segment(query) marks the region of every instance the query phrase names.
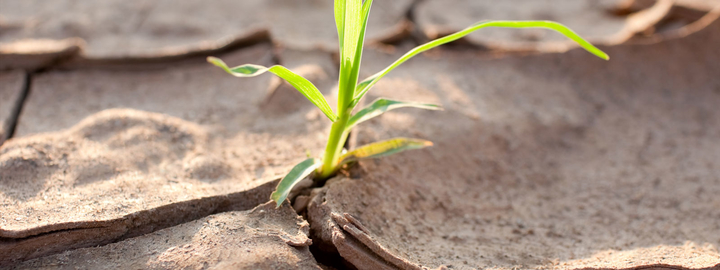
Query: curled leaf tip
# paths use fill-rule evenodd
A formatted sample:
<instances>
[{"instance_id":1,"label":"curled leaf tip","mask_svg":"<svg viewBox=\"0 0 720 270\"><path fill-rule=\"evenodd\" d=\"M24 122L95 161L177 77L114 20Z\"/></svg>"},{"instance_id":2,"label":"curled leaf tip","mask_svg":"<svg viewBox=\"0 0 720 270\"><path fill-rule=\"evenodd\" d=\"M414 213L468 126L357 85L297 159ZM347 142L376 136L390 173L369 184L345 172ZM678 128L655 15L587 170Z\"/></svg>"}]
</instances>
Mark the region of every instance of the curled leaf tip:
<instances>
[{"instance_id":1,"label":"curled leaf tip","mask_svg":"<svg viewBox=\"0 0 720 270\"><path fill-rule=\"evenodd\" d=\"M434 146L434 143L430 141L425 141L423 144L424 147L427 147Z\"/></svg>"},{"instance_id":2,"label":"curled leaf tip","mask_svg":"<svg viewBox=\"0 0 720 270\"><path fill-rule=\"evenodd\" d=\"M437 39L416 47L408 52L389 66L377 73L363 80L358 86L358 90L353 102L357 103L377 82L391 71L409 59L421 53L436 47L462 38L477 30L488 27L511 28L541 28L550 29L560 33L579 44L584 49L602 59L606 60L610 59L608 55L581 37L570 29L560 23L549 21L480 21L463 30Z\"/></svg>"},{"instance_id":3,"label":"curled leaf tip","mask_svg":"<svg viewBox=\"0 0 720 270\"><path fill-rule=\"evenodd\" d=\"M599 58L608 61L610 60L610 56L606 53L603 51L599 49L597 49L591 52L591 53L598 57Z\"/></svg>"},{"instance_id":4,"label":"curled leaf tip","mask_svg":"<svg viewBox=\"0 0 720 270\"><path fill-rule=\"evenodd\" d=\"M206 58L207 62L208 62L215 65L222 65L225 63L220 59L216 57L210 56Z\"/></svg>"},{"instance_id":5,"label":"curled leaf tip","mask_svg":"<svg viewBox=\"0 0 720 270\"><path fill-rule=\"evenodd\" d=\"M207 58L208 62L220 68L226 72L236 77L242 77L244 78L257 76L269 71L274 74L285 80L301 93L310 101L315 105L333 122L337 121L338 117L329 105L322 94L312 82L284 67L279 65L275 65L268 68L264 66L252 64L246 64L230 68L220 59L212 56Z\"/></svg>"}]
</instances>

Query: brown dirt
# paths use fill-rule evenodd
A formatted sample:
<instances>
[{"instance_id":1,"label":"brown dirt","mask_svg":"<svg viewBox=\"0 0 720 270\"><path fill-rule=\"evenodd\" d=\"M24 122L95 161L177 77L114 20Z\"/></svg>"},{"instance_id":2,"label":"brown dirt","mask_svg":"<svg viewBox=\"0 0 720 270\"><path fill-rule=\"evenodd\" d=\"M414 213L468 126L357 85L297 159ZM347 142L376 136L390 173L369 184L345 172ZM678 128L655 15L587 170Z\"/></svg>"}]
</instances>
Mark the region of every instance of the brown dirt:
<instances>
[{"instance_id":1,"label":"brown dirt","mask_svg":"<svg viewBox=\"0 0 720 270\"><path fill-rule=\"evenodd\" d=\"M420 137L437 142L433 148L362 163L343 176L331 179L325 187L306 191L293 206L306 213L311 229L287 204L276 210L266 199L280 176L305 157L305 149L319 157L329 125L325 117L292 87L269 74L250 79L236 79L203 61L206 54L218 54L229 63L282 64L309 78L329 97L336 88L336 40L330 0L275 0L221 1L210 6L196 1L121 1L37 3L33 1L0 2L0 69L29 69L32 86L21 113L15 137L0 146L0 269L20 263L19 268L121 268L253 268L270 269L319 268L308 248L308 230L317 244L317 259L341 268L380 269L720 269L719 158L720 115L715 110L720 99L719 12L691 24L708 11L689 9L684 1L669 11L669 1L637 1L634 11L653 8L629 17L607 17L618 1L568 1L562 7L530 1L494 3L495 11L481 1L377 1L369 31L370 40L390 40L399 47L380 45L365 53L363 75L382 69L422 35L410 34L414 25L404 19L407 13L427 35L443 33L434 27L447 20L463 27L480 19L471 12L484 12L510 20L515 14L507 10L532 10L530 19L552 17L592 38L616 45L637 32L643 33L624 45L605 47L613 59L606 63L578 49L561 54L535 54L570 49L544 34L511 35L499 52L517 51L515 45L532 39L533 56L491 56L476 47L434 50L409 62L380 82L367 98L386 97L443 104L445 112L398 110L363 124L350 140L362 144L395 136ZM24 74L0 76L0 122L8 101L2 93ZM412 15L408 10L413 2L420 4Z\"/></svg>"},{"instance_id":2,"label":"brown dirt","mask_svg":"<svg viewBox=\"0 0 720 270\"><path fill-rule=\"evenodd\" d=\"M682 6L690 8L699 10L710 11L719 7L720 7L720 1L718 0L675 0L676 4Z\"/></svg>"},{"instance_id":3,"label":"brown dirt","mask_svg":"<svg viewBox=\"0 0 720 270\"><path fill-rule=\"evenodd\" d=\"M263 29L269 30L274 40L292 48L309 49L319 46L329 49L337 47L337 35L333 15L333 1L325 0L229 0L213 1L211 5L204 1L166 1L114 0L83 2L65 1L47 2L39 0L7 1L0 3L0 29L8 29L0 38L0 43L24 39L61 39L76 37L83 39L87 44L83 53L90 58L154 57L166 55L179 55L194 51L219 48L237 39L241 39ZM378 1L371 16L368 35L368 40L382 40L403 31L405 14L413 0L394 0L390 1Z\"/></svg>"},{"instance_id":4,"label":"brown dirt","mask_svg":"<svg viewBox=\"0 0 720 270\"><path fill-rule=\"evenodd\" d=\"M0 145L8 138L13 120L12 120L15 115L13 115L20 100L19 99L23 91L24 83L25 73L20 71L14 71L12 72L4 72L0 73Z\"/></svg>"},{"instance_id":5,"label":"brown dirt","mask_svg":"<svg viewBox=\"0 0 720 270\"><path fill-rule=\"evenodd\" d=\"M716 47L720 40L720 20L686 37L645 45L623 45L603 48L613 57L608 63L578 49L566 53L490 59L469 51L440 51L415 59L382 80L370 94L369 101L378 96L443 104L445 112L397 110L360 126L357 140L361 144L397 136L411 136L435 141L433 148L362 163L360 171L331 181L309 205L309 216L315 240L335 244L340 254L363 270L368 260L406 269L418 267L458 269L484 268L497 269L639 269L656 268L704 269L720 267L720 196L720 149L716 141L720 133L720 76L720 55ZM398 56L368 51L366 70L377 70Z\"/></svg>"},{"instance_id":6,"label":"brown dirt","mask_svg":"<svg viewBox=\"0 0 720 270\"><path fill-rule=\"evenodd\" d=\"M47 67L55 64L60 61L74 57L78 55L83 44L82 40L74 38L60 40L38 39L15 40L8 42L4 42L0 43L0 70L18 69L35 70ZM2 22L0 22L0 29L2 29Z\"/></svg>"},{"instance_id":7,"label":"brown dirt","mask_svg":"<svg viewBox=\"0 0 720 270\"><path fill-rule=\"evenodd\" d=\"M132 71L104 70L56 71L34 76L31 91L24 106L15 138L0 147L0 204L4 208L0 220L0 262L28 259L74 248L105 244L116 240L139 235L222 211L248 209L267 200L278 176L305 157L304 149L320 154L328 121L303 98L288 94L291 89L272 82L271 75L241 81L206 63L186 63L172 68ZM261 45L222 57L232 63L254 63L270 65L271 54L268 46ZM334 83L322 68L316 64L295 69L329 90ZM275 103L287 104L308 103L290 111ZM325 66L332 66L331 57L312 61ZM289 67L296 58L288 51Z\"/></svg>"},{"instance_id":8,"label":"brown dirt","mask_svg":"<svg viewBox=\"0 0 720 270\"><path fill-rule=\"evenodd\" d=\"M696 27L690 25L695 24L702 19L707 19L708 12L717 7L710 5L714 2L720 5L720 1L715 0L709 1L705 1L701 0L697 1L691 0L686 1L680 0L676 0L673 6L663 19L653 26L644 30L636 36L631 42L648 38L657 40L660 37L665 37L669 36L680 37L687 35L687 32ZM654 0L631 0L626 3L623 10L617 12L630 12L649 8L657 2ZM686 33L675 33L677 32L686 32Z\"/></svg>"},{"instance_id":9,"label":"brown dirt","mask_svg":"<svg viewBox=\"0 0 720 270\"><path fill-rule=\"evenodd\" d=\"M427 0L419 4L415 12L418 25L427 36L433 38L458 31L481 20L551 20L563 23L591 42L609 45L622 43L637 33L645 30L662 19L672 6L672 1L660 0L653 8L628 16L615 16L611 11L625 1L614 0L550 1L525 0L519 1L441 0ZM475 44L503 50L522 50L563 51L576 46L561 35L548 30L538 29L519 29L513 30L493 28L479 31L466 37L468 41Z\"/></svg>"},{"instance_id":10,"label":"brown dirt","mask_svg":"<svg viewBox=\"0 0 720 270\"><path fill-rule=\"evenodd\" d=\"M233 172L231 168L215 156L205 151L208 134L196 125L163 115L124 109L105 111L87 119L68 131L13 140L3 145L0 151L0 201L4 212L0 220L0 263L37 257L72 248L105 244L118 239L135 236L205 216L216 212L235 209L244 210L266 201L276 182L275 178L257 179Z\"/></svg>"},{"instance_id":11,"label":"brown dirt","mask_svg":"<svg viewBox=\"0 0 720 270\"><path fill-rule=\"evenodd\" d=\"M228 212L210 216L191 222L106 246L80 249L25 262L15 269L197 269L320 269L307 248L312 242L308 237L309 226L307 222L295 214L288 204L276 210L273 203L267 203L249 211L241 212Z\"/></svg>"},{"instance_id":12,"label":"brown dirt","mask_svg":"<svg viewBox=\"0 0 720 270\"><path fill-rule=\"evenodd\" d=\"M200 125L208 134L206 149L202 152L214 152L210 159L222 160L245 179L250 180L278 176L305 156L305 149L317 155L322 153L324 137L329 125L324 115L296 91L280 84L278 80L269 74L249 79L240 79L229 76L221 70L203 61L174 65L156 70L86 70L50 72L35 76L32 81L33 88L28 98L18 124L16 137L23 137L44 132L57 131L71 127L83 119L106 109L125 108L160 113L175 117ZM336 77L335 72L327 69L333 66L329 56L321 57L318 52L308 52L287 50L280 52L285 65L308 77L321 89L330 92ZM269 66L273 64L270 46L258 45L221 57L231 64L252 63ZM293 111L281 109L287 106L294 107ZM83 102L76 104L80 96ZM299 65L300 59L305 65Z\"/></svg>"}]
</instances>

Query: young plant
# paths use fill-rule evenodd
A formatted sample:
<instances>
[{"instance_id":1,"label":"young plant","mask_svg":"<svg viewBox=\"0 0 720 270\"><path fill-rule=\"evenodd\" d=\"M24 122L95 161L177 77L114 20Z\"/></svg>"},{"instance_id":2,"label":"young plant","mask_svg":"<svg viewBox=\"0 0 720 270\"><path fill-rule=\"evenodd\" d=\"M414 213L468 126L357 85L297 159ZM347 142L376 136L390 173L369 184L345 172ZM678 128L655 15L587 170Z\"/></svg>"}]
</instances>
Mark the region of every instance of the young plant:
<instances>
[{"instance_id":1,"label":"young plant","mask_svg":"<svg viewBox=\"0 0 720 270\"><path fill-rule=\"evenodd\" d=\"M334 5L335 19L339 38L340 64L337 115L331 108L319 90L308 80L279 65L268 67L248 64L230 68L220 59L209 56L208 61L236 77L254 77L266 72L270 72L286 80L314 104L333 122L324 155L321 160L310 158L298 164L281 180L271 198L279 207L286 198L294 185L315 171L315 179L325 179L333 175L345 164L363 159L376 158L401 152L407 150L424 148L433 145L429 141L406 138L397 138L369 144L347 152L344 148L350 130L357 125L390 110L406 107L434 110L442 109L437 105L381 99L376 100L366 107L353 114L355 108L370 89L383 77L398 66L414 56L430 49L461 38L477 30L488 27L513 28L544 28L556 31L576 42L587 51L607 61L609 56L566 27L558 23L549 21L481 21L461 31L432 41L412 49L386 68L358 83L358 79L367 23L373 0L335 0Z\"/></svg>"}]
</instances>

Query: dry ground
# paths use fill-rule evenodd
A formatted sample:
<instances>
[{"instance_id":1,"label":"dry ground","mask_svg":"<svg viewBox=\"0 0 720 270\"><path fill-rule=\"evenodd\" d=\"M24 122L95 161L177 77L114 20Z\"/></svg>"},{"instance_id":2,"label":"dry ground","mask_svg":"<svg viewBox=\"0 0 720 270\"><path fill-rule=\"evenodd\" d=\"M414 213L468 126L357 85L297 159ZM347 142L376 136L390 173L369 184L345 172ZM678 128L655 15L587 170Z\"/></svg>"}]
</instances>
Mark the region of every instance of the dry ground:
<instances>
[{"instance_id":1,"label":"dry ground","mask_svg":"<svg viewBox=\"0 0 720 270\"><path fill-rule=\"evenodd\" d=\"M235 79L203 61L206 55L219 56L231 64L282 64L309 78L333 101L337 74L332 0L219 1L207 6L206 1L57 1L50 4L20 0L0 2L0 268L87 269L231 269L337 269L720 269L720 112L715 110L720 102L720 1L597 1L593 0L493 1L431 0L376 1L361 75L367 76L384 67L414 45L482 19L553 19L569 25L611 54L611 62L602 61L545 31L487 31L417 57L387 76L369 94L368 101L380 97L436 103L446 108L441 112L397 110L361 125L351 139L356 145L397 136L422 138L436 142L434 147L359 164L321 187L303 189L298 199L277 209L266 201L280 176L309 153L321 155L330 124L325 117L290 86L269 75L248 79Z\"/></svg>"}]
</instances>

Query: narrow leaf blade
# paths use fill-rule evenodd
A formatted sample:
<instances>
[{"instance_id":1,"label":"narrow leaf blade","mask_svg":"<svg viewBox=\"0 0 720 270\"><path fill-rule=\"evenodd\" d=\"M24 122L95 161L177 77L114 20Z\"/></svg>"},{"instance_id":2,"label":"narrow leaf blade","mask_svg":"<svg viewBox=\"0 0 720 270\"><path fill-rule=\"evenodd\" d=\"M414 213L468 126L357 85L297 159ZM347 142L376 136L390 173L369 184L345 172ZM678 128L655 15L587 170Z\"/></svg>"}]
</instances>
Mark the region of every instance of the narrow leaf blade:
<instances>
[{"instance_id":1,"label":"narrow leaf blade","mask_svg":"<svg viewBox=\"0 0 720 270\"><path fill-rule=\"evenodd\" d=\"M388 140L369 144L353 150L343 155L340 159L340 165L359 160L366 159L377 158L402 152L407 150L420 149L434 145L433 143L425 140L408 138L395 138Z\"/></svg>"},{"instance_id":2,"label":"narrow leaf blade","mask_svg":"<svg viewBox=\"0 0 720 270\"><path fill-rule=\"evenodd\" d=\"M278 184L275 191L272 193L270 199L276 202L278 208L284 202L287 197L294 186L318 168L320 164L316 159L310 158L294 166L291 170Z\"/></svg>"},{"instance_id":3,"label":"narrow leaf blade","mask_svg":"<svg viewBox=\"0 0 720 270\"><path fill-rule=\"evenodd\" d=\"M362 21L361 14L362 16L362 4L361 0L346 0L345 7L344 23L343 34L343 46L342 57L343 57L341 65L349 70L353 62L352 62L355 56L360 28Z\"/></svg>"},{"instance_id":4,"label":"narrow leaf blade","mask_svg":"<svg viewBox=\"0 0 720 270\"><path fill-rule=\"evenodd\" d=\"M357 92L352 104L357 104L359 101L376 82L401 64L418 54L444 44L454 41L480 29L489 27L508 28L542 28L556 31L579 44L583 48L589 52L605 60L609 60L609 56L605 53L578 35L574 31L559 23L548 21L481 21L465 29L450 35L437 39L416 47L401 57L385 69L377 73L362 81L358 86Z\"/></svg>"},{"instance_id":5,"label":"narrow leaf blade","mask_svg":"<svg viewBox=\"0 0 720 270\"><path fill-rule=\"evenodd\" d=\"M439 105L432 104L428 104L413 102L408 102L385 99L380 98L376 100L370 105L366 107L359 111L349 119L346 130L350 130L356 125L385 113L387 111L396 109L409 107L430 110L443 110Z\"/></svg>"},{"instance_id":6,"label":"narrow leaf blade","mask_svg":"<svg viewBox=\"0 0 720 270\"><path fill-rule=\"evenodd\" d=\"M337 121L338 116L335 114L322 94L310 81L286 68L280 65L276 65L268 68L263 66L248 64L230 68L220 59L213 57L208 57L207 61L221 68L230 74L237 77L252 77L260 75L268 71L284 79L301 93L310 101L315 105L333 122Z\"/></svg>"},{"instance_id":7,"label":"narrow leaf blade","mask_svg":"<svg viewBox=\"0 0 720 270\"><path fill-rule=\"evenodd\" d=\"M335 0L334 3L334 12L337 30L338 32L340 52L342 52L344 37L344 26L345 26L344 22L345 10L346 0Z\"/></svg>"},{"instance_id":8,"label":"narrow leaf blade","mask_svg":"<svg viewBox=\"0 0 720 270\"><path fill-rule=\"evenodd\" d=\"M341 57L340 61L338 106L338 110L348 110L347 106L351 103L355 95L355 89L358 80L357 76L352 74L354 69L359 37L362 21L362 0L344 0L345 4L344 9L342 47L340 53Z\"/></svg>"},{"instance_id":9,"label":"narrow leaf blade","mask_svg":"<svg viewBox=\"0 0 720 270\"><path fill-rule=\"evenodd\" d=\"M365 0L362 7L360 17L358 23L360 23L357 34L356 41L353 45L355 47L355 51L353 55L352 63L348 79L348 83L352 86L352 91L348 94L350 105L350 111L356 105L352 101L353 97L354 98L356 86L358 79L359 72L361 65L362 56L365 39L367 25L372 4L374 0Z\"/></svg>"}]
</instances>

